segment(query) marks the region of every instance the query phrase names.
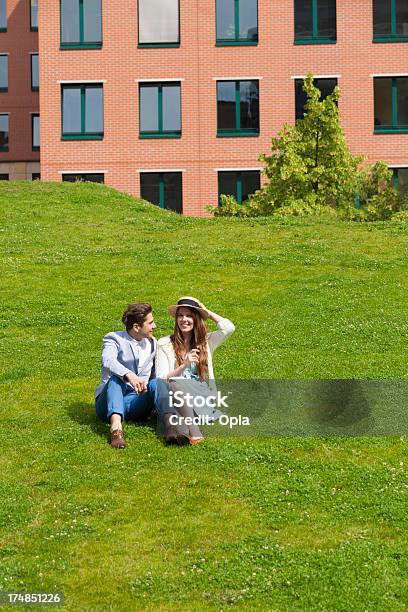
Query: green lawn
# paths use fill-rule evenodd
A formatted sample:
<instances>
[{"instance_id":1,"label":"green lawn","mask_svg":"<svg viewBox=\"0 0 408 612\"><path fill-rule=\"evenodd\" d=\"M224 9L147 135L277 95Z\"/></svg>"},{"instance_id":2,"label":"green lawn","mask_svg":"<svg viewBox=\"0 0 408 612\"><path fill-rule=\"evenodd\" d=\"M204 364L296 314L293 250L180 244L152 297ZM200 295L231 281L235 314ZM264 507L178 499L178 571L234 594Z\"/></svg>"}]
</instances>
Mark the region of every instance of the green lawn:
<instances>
[{"instance_id":1,"label":"green lawn","mask_svg":"<svg viewBox=\"0 0 408 612\"><path fill-rule=\"evenodd\" d=\"M107 426L95 420L92 393L99 379L101 338L108 331L121 328L121 311L131 301L152 301L160 338L173 328L165 307L183 294L194 295L236 324L236 333L215 354L216 376L241 379L338 378L408 378L407 333L408 223L351 224L328 219L273 220L195 219L180 217L95 184L0 183L1 302L0 307L1 472L0 491L0 591L64 591L67 610L334 610L408 610L407 482L407 438L211 438L196 448L164 447L151 427L126 427L127 451L113 451L107 443Z\"/></svg>"}]
</instances>

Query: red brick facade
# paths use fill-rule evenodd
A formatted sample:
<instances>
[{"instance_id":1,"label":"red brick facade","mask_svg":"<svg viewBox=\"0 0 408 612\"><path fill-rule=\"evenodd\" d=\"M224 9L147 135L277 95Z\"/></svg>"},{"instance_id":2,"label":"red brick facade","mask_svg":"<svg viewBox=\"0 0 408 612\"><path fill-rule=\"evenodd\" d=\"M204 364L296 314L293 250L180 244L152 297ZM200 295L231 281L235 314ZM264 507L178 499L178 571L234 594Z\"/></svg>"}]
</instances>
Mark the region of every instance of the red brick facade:
<instances>
[{"instance_id":1,"label":"red brick facade","mask_svg":"<svg viewBox=\"0 0 408 612\"><path fill-rule=\"evenodd\" d=\"M218 190L216 169L253 169L259 167L258 154L269 150L271 136L277 133L284 122L293 122L295 114L294 78L311 72L316 76L337 76L342 93L340 104L341 118L348 142L354 153L367 155L370 160L382 159L391 165L408 165L408 134L374 134L373 75L408 75L407 57L408 43L373 43L372 0L337 0L337 44L294 45L294 0L258 0L259 45L255 46L216 47L215 0L180 0L180 48L138 48L137 0L121 0L102 3L103 31L103 49L85 50L60 50L60 26L59 3L54 0L40 0L39 24L41 137L41 173L44 180L61 180L62 171L105 171L105 183L117 189L138 196L140 192L139 170L183 170L183 212L192 215L206 215L205 205L217 203ZM36 159L27 144L28 113L36 108L37 94L31 93L24 66L28 65L27 56L36 43L36 36L22 26L29 18L29 1L9 0L10 32L0 35L0 39L14 57L14 69L10 60L10 86L16 70L15 83L5 99L0 96L1 108L5 108L6 99L21 129L21 137L10 148L8 159ZM260 137L217 138L216 79L220 77L259 78ZM182 135L180 139L143 140L139 138L138 80L181 79ZM104 138L100 141L61 141L61 81L103 81L104 95ZM13 12L16 19L12 30Z\"/></svg>"},{"instance_id":2,"label":"red brick facade","mask_svg":"<svg viewBox=\"0 0 408 612\"><path fill-rule=\"evenodd\" d=\"M30 31L30 0L7 0L7 32L0 32L0 54L8 54L8 92L0 92L0 113L9 115L9 152L0 152L0 173L9 175L9 179L31 179L33 173L39 173L40 153L32 150L32 130L31 126L32 114L39 112L39 93L31 90L31 53L38 53L38 33Z\"/></svg>"}]
</instances>

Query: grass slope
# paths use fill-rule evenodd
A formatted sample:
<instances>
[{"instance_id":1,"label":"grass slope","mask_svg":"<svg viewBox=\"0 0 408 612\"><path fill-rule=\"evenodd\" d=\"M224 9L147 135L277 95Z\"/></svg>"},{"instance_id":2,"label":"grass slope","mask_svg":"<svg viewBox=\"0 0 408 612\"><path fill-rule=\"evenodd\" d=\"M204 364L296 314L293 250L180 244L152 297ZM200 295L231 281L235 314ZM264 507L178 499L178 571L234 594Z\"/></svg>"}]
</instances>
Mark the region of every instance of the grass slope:
<instances>
[{"instance_id":1,"label":"grass slope","mask_svg":"<svg viewBox=\"0 0 408 612\"><path fill-rule=\"evenodd\" d=\"M402 223L348 224L330 220L245 220L181 218L99 185L0 183L2 297L0 306L1 400L0 590L64 591L68 610L218 610L222 609L315 610L406 610L408 598L406 439L287 438L209 440L198 448L164 448L150 427L127 426L128 450L114 453L106 443L107 427L94 418L92 391L98 381L101 338L107 331L120 328L120 312L129 301L152 301L160 337L172 329L165 307L183 294L192 294L234 321L238 331L216 354L216 374L224 378L401 378L407 376L406 341L408 313L406 305L408 225Z\"/></svg>"}]
</instances>

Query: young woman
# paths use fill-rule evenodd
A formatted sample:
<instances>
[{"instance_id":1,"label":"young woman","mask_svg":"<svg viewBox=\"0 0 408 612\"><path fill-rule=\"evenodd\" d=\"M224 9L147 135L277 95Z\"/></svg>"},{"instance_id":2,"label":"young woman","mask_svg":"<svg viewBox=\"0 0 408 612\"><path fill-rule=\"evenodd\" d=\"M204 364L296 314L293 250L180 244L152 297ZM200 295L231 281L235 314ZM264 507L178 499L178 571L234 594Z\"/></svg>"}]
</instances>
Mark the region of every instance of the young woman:
<instances>
[{"instance_id":1,"label":"young woman","mask_svg":"<svg viewBox=\"0 0 408 612\"><path fill-rule=\"evenodd\" d=\"M206 417L212 420L217 420L222 413L204 400L210 396L216 395L217 391L215 386L213 366L213 351L234 332L235 328L232 322L207 309L204 305L194 298L189 296L183 296L177 303L168 308L169 314L175 318L174 334L159 339L156 357L156 377L169 381L170 389L173 393L174 405L182 417ZM198 425L189 425L186 433L191 444L196 444L204 439ZM205 323L208 318L217 324L218 330L209 333ZM194 402L194 406L185 400L187 392L196 398L201 397L200 401Z\"/></svg>"}]
</instances>

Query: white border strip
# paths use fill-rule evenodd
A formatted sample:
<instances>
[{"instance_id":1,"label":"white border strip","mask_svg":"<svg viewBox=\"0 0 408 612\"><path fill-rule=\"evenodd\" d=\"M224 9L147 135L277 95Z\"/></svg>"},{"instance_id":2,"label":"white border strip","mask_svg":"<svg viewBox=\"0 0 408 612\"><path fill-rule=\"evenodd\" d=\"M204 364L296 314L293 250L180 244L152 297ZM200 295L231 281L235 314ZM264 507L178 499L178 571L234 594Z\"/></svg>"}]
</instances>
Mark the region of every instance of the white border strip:
<instances>
[{"instance_id":1,"label":"white border strip","mask_svg":"<svg viewBox=\"0 0 408 612\"><path fill-rule=\"evenodd\" d=\"M135 79L136 84L137 83L152 82L160 82L158 83L165 82L180 82L186 80L183 78L165 78L157 77L159 78L139 79Z\"/></svg>"},{"instance_id":2,"label":"white border strip","mask_svg":"<svg viewBox=\"0 0 408 612\"><path fill-rule=\"evenodd\" d=\"M79 170L75 169L70 169L66 170L61 170L57 173L61 175L66 174L106 174L109 172L106 170L95 170L91 169L91 170L87 169L83 169Z\"/></svg>"},{"instance_id":3,"label":"white border strip","mask_svg":"<svg viewBox=\"0 0 408 612\"><path fill-rule=\"evenodd\" d=\"M316 75L313 74L313 78L316 79L324 79L335 78L340 79L342 75L338 74L322 75L318 74ZM306 79L307 75L296 75L289 77L293 80L300 79Z\"/></svg>"},{"instance_id":4,"label":"white border strip","mask_svg":"<svg viewBox=\"0 0 408 612\"><path fill-rule=\"evenodd\" d=\"M59 80L58 79L57 84L83 84L102 83L106 83L107 81L103 79L92 80L76 79L74 80Z\"/></svg>"},{"instance_id":5,"label":"white border strip","mask_svg":"<svg viewBox=\"0 0 408 612\"><path fill-rule=\"evenodd\" d=\"M246 81L257 80L261 80L265 77L259 76L239 76L233 77L227 76L229 77L212 77L213 82L214 81L236 81L241 80Z\"/></svg>"},{"instance_id":6,"label":"white border strip","mask_svg":"<svg viewBox=\"0 0 408 612\"><path fill-rule=\"evenodd\" d=\"M387 164L388 168L391 169L408 168L408 164Z\"/></svg>"},{"instance_id":7,"label":"white border strip","mask_svg":"<svg viewBox=\"0 0 408 612\"><path fill-rule=\"evenodd\" d=\"M255 168L255 167L248 168L244 167L245 168L239 167L235 167L233 168L214 168L213 171L216 172L220 172L225 171L223 172L232 171L260 171L263 169L259 167Z\"/></svg>"},{"instance_id":8,"label":"white border strip","mask_svg":"<svg viewBox=\"0 0 408 612\"><path fill-rule=\"evenodd\" d=\"M153 173L172 172L186 172L186 170L184 169L172 169L174 168L168 169L162 169L164 168L156 169L152 169L148 168L150 169L139 169L138 172L139 174L144 173Z\"/></svg>"},{"instance_id":9,"label":"white border strip","mask_svg":"<svg viewBox=\"0 0 408 612\"><path fill-rule=\"evenodd\" d=\"M407 77L408 75L408 73L383 73L379 74L370 74L369 76L374 78L377 77Z\"/></svg>"}]
</instances>

